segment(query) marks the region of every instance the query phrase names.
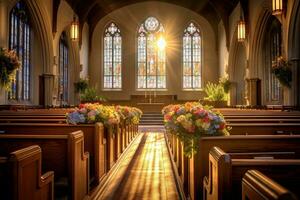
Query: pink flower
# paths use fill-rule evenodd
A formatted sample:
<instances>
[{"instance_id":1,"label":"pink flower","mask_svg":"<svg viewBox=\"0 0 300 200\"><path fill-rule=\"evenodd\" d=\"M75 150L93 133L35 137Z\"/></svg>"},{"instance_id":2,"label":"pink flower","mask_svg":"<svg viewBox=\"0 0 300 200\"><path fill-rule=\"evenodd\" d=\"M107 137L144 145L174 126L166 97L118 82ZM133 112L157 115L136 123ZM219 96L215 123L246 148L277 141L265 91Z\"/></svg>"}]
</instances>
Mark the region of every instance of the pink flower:
<instances>
[{"instance_id":1,"label":"pink flower","mask_svg":"<svg viewBox=\"0 0 300 200\"><path fill-rule=\"evenodd\" d=\"M203 122L206 123L210 123L210 119L208 117L204 117L206 118L203 118Z\"/></svg>"}]
</instances>

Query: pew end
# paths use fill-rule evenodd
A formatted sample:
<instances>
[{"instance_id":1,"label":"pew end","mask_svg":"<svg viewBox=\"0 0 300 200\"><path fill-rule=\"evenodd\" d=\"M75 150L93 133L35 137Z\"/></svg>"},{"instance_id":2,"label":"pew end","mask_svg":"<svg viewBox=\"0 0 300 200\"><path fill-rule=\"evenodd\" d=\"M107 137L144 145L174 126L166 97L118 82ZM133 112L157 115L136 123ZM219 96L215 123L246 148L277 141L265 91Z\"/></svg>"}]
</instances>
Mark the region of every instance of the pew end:
<instances>
[{"instance_id":1,"label":"pew end","mask_svg":"<svg viewBox=\"0 0 300 200\"><path fill-rule=\"evenodd\" d=\"M298 199L294 196L294 194L289 191L285 188L280 185L260 172L256 170L248 170L244 176L242 180L242 199L245 200L267 200L265 199L272 200L294 200Z\"/></svg>"},{"instance_id":2,"label":"pew end","mask_svg":"<svg viewBox=\"0 0 300 200\"><path fill-rule=\"evenodd\" d=\"M209 155L209 177L204 177L203 182L203 199L219 199L217 200L227 199L229 198L231 194L227 192L232 190L231 189L231 183L230 185L231 180L226 177L230 177L231 170L230 166L231 162L230 156L221 149L217 147L213 147ZM217 186L219 185L215 183L222 183L222 185L226 185L226 188L222 188ZM214 167L218 165L218 163L220 167ZM220 195L220 194L224 194L225 195Z\"/></svg>"},{"instance_id":3,"label":"pew end","mask_svg":"<svg viewBox=\"0 0 300 200\"><path fill-rule=\"evenodd\" d=\"M42 199L49 200L54 200L54 172L52 171L47 172L42 175L42 154L41 149L38 145L33 145L28 147L17 150L18 151L11 152L7 158L2 157L0 164L6 166L6 172L3 176L2 182L8 180L7 185L7 190L1 192L1 199L8 199L27 200L25 199L38 200ZM30 180L32 183L28 184Z\"/></svg>"}]
</instances>

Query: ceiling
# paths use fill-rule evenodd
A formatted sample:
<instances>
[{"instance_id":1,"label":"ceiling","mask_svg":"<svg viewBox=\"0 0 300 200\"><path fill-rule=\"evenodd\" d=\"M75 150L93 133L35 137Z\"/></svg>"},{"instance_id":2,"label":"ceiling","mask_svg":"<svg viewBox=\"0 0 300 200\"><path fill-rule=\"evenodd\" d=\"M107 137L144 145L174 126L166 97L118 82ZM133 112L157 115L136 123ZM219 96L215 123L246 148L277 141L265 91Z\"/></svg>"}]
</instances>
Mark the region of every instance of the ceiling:
<instances>
[{"instance_id":1,"label":"ceiling","mask_svg":"<svg viewBox=\"0 0 300 200\"><path fill-rule=\"evenodd\" d=\"M102 17L115 10L128 5L136 3L150 1L148 0L66 0L75 11L79 17L81 22L87 22L93 30L93 28ZM222 19L225 24L229 15L238 2L238 0L155 0L157 1L169 3L184 7L202 15L213 25L215 25Z\"/></svg>"}]
</instances>

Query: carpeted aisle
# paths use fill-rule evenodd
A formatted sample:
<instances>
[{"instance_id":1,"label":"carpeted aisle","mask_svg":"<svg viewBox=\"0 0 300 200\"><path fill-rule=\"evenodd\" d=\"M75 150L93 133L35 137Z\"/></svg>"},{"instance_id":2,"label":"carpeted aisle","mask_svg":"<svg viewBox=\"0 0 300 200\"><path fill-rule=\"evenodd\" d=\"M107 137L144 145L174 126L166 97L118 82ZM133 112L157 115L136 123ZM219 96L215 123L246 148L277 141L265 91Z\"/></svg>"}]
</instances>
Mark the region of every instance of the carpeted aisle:
<instances>
[{"instance_id":1,"label":"carpeted aisle","mask_svg":"<svg viewBox=\"0 0 300 200\"><path fill-rule=\"evenodd\" d=\"M163 133L155 133L147 132L142 134L135 141L128 154L122 162L121 166L106 186L106 189L100 197L96 198L101 200L120 199L124 199L128 200L139 199L145 200L150 199L155 199L166 200L164 199L174 200L178 199L178 195L174 176L172 170L171 163Z\"/></svg>"}]
</instances>

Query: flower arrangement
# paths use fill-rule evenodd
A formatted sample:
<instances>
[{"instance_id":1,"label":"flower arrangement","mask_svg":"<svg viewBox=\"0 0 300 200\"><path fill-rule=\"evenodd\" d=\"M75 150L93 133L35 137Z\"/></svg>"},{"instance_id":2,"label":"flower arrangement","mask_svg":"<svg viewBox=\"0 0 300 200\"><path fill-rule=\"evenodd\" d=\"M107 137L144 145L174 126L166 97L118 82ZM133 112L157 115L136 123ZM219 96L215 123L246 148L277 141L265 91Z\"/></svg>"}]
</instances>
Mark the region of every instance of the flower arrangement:
<instances>
[{"instance_id":1,"label":"flower arrangement","mask_svg":"<svg viewBox=\"0 0 300 200\"><path fill-rule=\"evenodd\" d=\"M198 144L196 141L202 136L208 136L229 135L228 128L224 119L221 113L212 111L210 107L204 106L197 102L188 102L184 104L170 105L163 108L162 113L164 116L164 120L165 128L171 133L176 135L184 144L184 151L185 155L189 157L198 150Z\"/></svg>"},{"instance_id":2,"label":"flower arrangement","mask_svg":"<svg viewBox=\"0 0 300 200\"><path fill-rule=\"evenodd\" d=\"M131 123L135 124L139 124L139 121L142 115L142 111L139 109L134 107L122 106L116 106L116 110L119 114L121 118L121 120L125 122L126 124Z\"/></svg>"},{"instance_id":3,"label":"flower arrangement","mask_svg":"<svg viewBox=\"0 0 300 200\"><path fill-rule=\"evenodd\" d=\"M92 123L101 122L107 127L115 125L119 123L120 121L120 117L118 113L115 110L113 106L105 106L101 104L95 103L96 104L87 103L85 104L80 104L78 108L75 108L75 110L70 112L66 115L67 119L67 123L73 124L75 125L81 123Z\"/></svg>"},{"instance_id":4,"label":"flower arrangement","mask_svg":"<svg viewBox=\"0 0 300 200\"><path fill-rule=\"evenodd\" d=\"M3 87L8 90L10 89L11 84L14 80L16 75L16 71L21 68L21 62L20 62L16 53L14 50L9 50L2 48L0 48L0 86Z\"/></svg>"},{"instance_id":5,"label":"flower arrangement","mask_svg":"<svg viewBox=\"0 0 300 200\"><path fill-rule=\"evenodd\" d=\"M292 72L289 66L290 66L289 62L288 62L281 56L279 57L278 57L277 61L273 62L272 67L272 72L282 85L290 88L291 86L292 76Z\"/></svg>"},{"instance_id":6,"label":"flower arrangement","mask_svg":"<svg viewBox=\"0 0 300 200\"><path fill-rule=\"evenodd\" d=\"M68 113L67 112L66 119L67 123L76 125L81 123L83 124L87 123L91 124L92 123L101 122L108 128L120 123L121 119L135 124L138 124L141 116L141 111L138 109L133 107L119 106L107 106L97 103L87 103L85 104L80 104L78 108L75 108L75 110Z\"/></svg>"}]
</instances>

